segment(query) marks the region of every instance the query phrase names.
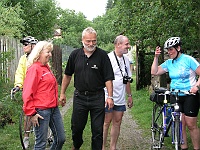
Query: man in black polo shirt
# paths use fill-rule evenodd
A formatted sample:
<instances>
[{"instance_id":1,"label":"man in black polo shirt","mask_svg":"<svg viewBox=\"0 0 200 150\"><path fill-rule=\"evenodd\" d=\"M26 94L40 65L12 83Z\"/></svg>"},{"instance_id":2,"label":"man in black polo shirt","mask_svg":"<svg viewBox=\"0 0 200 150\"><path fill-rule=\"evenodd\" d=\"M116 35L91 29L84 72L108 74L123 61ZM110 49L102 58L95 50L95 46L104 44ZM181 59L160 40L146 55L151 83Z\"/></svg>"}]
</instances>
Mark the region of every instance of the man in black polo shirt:
<instances>
[{"instance_id":1,"label":"man in black polo shirt","mask_svg":"<svg viewBox=\"0 0 200 150\"><path fill-rule=\"evenodd\" d=\"M110 61L106 52L96 46L97 44L97 33L93 28L89 27L84 29L82 35L82 42L83 46L81 49L77 49L72 52L69 57L63 78L61 87L60 102L61 105L64 106L66 102L66 97L65 93L68 86L71 80L72 75L74 74L74 85L75 87L73 104L72 123L71 127L72 131L73 146L72 150L79 150L79 149L83 143L82 134L88 119L88 113L90 112L91 119L92 139L92 150L102 150L103 136L103 128L105 112L105 106L112 108L114 104L112 99L113 93L113 87L112 80L114 80L114 75L112 67ZM105 103L104 87L106 87L108 91L108 96Z\"/></svg>"}]
</instances>

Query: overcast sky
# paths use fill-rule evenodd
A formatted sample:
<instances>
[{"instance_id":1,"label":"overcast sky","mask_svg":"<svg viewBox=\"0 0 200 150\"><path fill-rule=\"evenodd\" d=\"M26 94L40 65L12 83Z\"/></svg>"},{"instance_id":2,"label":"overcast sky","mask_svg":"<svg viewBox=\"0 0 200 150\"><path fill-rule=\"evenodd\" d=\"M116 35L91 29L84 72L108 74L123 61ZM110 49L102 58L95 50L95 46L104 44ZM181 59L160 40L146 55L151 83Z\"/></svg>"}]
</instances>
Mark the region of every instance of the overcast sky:
<instances>
[{"instance_id":1,"label":"overcast sky","mask_svg":"<svg viewBox=\"0 0 200 150\"><path fill-rule=\"evenodd\" d=\"M92 21L92 19L98 16L100 16L104 14L105 13L105 9L107 2L107 0L55 0L60 4L59 6L64 9L67 9L65 8L72 10L72 9L76 11L77 12L82 12L87 18L87 19Z\"/></svg>"}]
</instances>

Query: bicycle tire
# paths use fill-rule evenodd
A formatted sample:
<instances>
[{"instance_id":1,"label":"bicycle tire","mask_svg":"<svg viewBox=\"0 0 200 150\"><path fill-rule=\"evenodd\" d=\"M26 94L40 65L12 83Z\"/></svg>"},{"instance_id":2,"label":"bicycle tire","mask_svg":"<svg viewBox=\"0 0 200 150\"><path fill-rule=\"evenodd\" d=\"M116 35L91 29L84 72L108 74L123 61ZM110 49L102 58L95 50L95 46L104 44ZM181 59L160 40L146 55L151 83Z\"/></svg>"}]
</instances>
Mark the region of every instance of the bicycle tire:
<instances>
[{"instance_id":1,"label":"bicycle tire","mask_svg":"<svg viewBox=\"0 0 200 150\"><path fill-rule=\"evenodd\" d=\"M175 150L181 150L181 145L180 130L180 118L178 117L181 117L177 115L175 116L174 129L174 140Z\"/></svg>"},{"instance_id":2,"label":"bicycle tire","mask_svg":"<svg viewBox=\"0 0 200 150\"><path fill-rule=\"evenodd\" d=\"M30 117L25 115L23 111L22 112L20 116L19 123L19 128L20 140L22 147L23 150L31 149L35 148L34 147L35 140L34 129L30 120ZM28 136L28 137L29 144L27 148L24 143L24 138Z\"/></svg>"},{"instance_id":3,"label":"bicycle tire","mask_svg":"<svg viewBox=\"0 0 200 150\"><path fill-rule=\"evenodd\" d=\"M162 117L163 119L162 112L163 106L158 104L155 104L152 111L152 123L151 127L152 135L152 144L151 148L155 150L157 150L161 149L162 146L164 141L163 125Z\"/></svg>"},{"instance_id":4,"label":"bicycle tire","mask_svg":"<svg viewBox=\"0 0 200 150\"><path fill-rule=\"evenodd\" d=\"M53 134L50 128L48 128L47 142L47 146L50 147L52 144L54 139L53 138Z\"/></svg>"}]
</instances>

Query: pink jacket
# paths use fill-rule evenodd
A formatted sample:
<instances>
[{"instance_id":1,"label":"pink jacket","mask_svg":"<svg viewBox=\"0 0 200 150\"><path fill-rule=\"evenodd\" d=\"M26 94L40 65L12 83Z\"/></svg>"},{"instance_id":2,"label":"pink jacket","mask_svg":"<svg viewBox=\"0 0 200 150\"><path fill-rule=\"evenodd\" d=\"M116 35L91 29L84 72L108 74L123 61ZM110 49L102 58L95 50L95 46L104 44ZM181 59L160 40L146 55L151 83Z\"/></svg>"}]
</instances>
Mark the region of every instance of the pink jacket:
<instances>
[{"instance_id":1,"label":"pink jacket","mask_svg":"<svg viewBox=\"0 0 200 150\"><path fill-rule=\"evenodd\" d=\"M57 106L58 106L58 85L55 77L51 71L48 65L44 65L39 62L37 62L35 63L29 67L26 73L26 77L24 81L22 98L23 98L24 105L23 103L23 109L26 115L30 116L36 113L36 108L43 109L53 108Z\"/></svg>"}]
</instances>

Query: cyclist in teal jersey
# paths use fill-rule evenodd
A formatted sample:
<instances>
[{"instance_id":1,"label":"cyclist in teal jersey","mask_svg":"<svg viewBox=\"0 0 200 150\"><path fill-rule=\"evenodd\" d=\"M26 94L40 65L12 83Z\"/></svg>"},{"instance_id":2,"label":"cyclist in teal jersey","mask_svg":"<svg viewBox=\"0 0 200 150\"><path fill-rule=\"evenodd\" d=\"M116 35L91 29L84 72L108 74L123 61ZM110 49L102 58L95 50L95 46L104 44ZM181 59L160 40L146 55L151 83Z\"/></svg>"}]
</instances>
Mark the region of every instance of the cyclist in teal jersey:
<instances>
[{"instance_id":1,"label":"cyclist in teal jersey","mask_svg":"<svg viewBox=\"0 0 200 150\"><path fill-rule=\"evenodd\" d=\"M179 106L180 104L180 110L182 113L182 125L184 144L181 145L182 150L187 150L188 148L186 130L186 126L189 130L190 134L193 145L194 150L200 150L200 132L197 123L197 118L199 110L198 92L198 86L200 86L200 77L197 81L196 79L196 75L200 75L200 64L192 57L188 55L184 54L181 48L181 42L180 37L171 37L166 41L164 45L164 49L167 49L170 59L167 60L160 65L158 65L158 58L161 53L161 49L158 45L156 48L155 55L152 65L151 70L151 74L154 75L160 75L165 73L168 72L171 79L170 87L170 91L171 90L179 91L177 90L186 91L191 91L189 92L196 94L194 95L180 95Z\"/></svg>"}]
</instances>

